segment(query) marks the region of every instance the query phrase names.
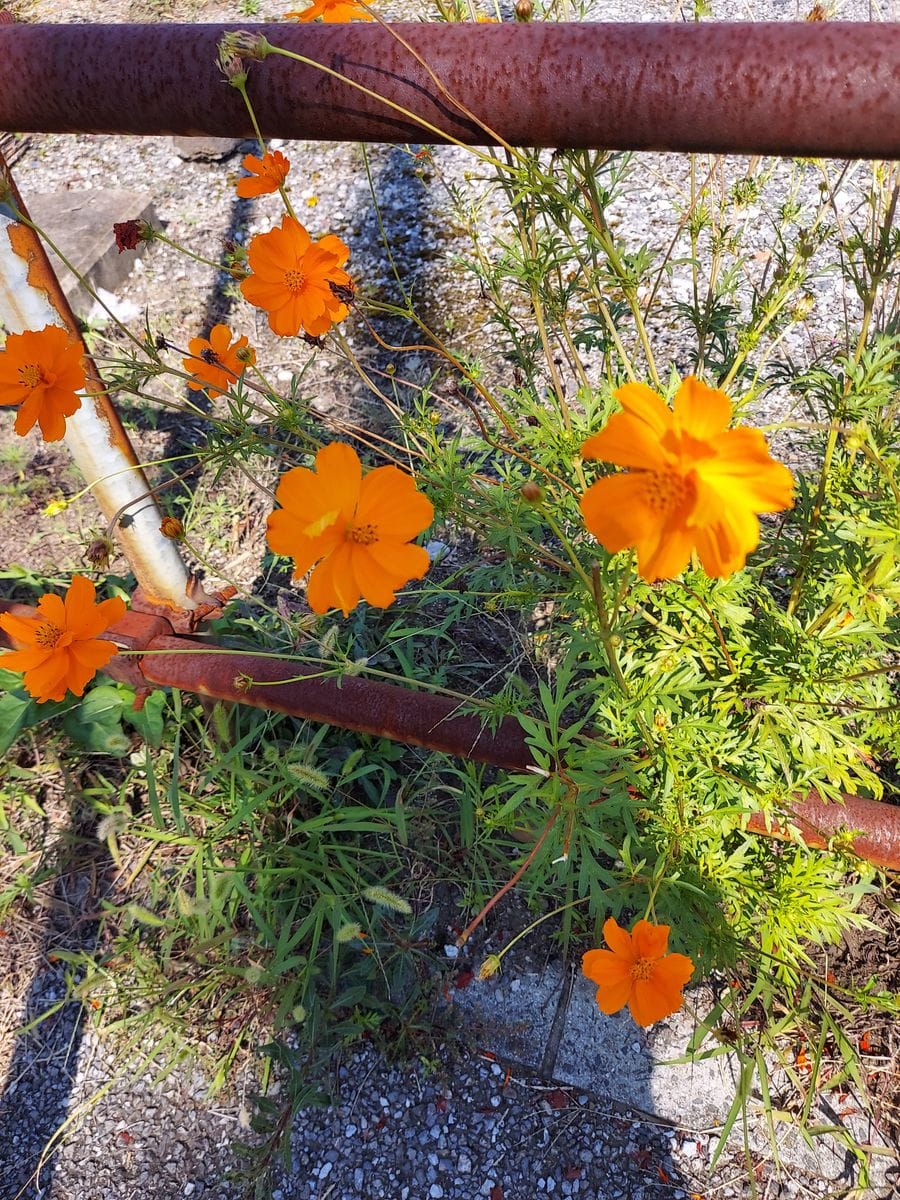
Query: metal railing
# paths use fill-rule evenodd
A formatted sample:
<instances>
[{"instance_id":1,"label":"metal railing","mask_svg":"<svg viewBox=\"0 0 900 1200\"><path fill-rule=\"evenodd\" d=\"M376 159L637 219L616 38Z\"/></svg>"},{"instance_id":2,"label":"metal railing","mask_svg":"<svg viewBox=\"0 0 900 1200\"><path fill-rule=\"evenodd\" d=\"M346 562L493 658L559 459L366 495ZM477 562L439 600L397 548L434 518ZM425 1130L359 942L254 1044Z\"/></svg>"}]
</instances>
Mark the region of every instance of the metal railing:
<instances>
[{"instance_id":1,"label":"metal railing","mask_svg":"<svg viewBox=\"0 0 900 1200\"><path fill-rule=\"evenodd\" d=\"M510 145L756 152L857 157L900 157L900 25L674 25L396 26L250 27L309 59L307 64L274 59L254 63L249 88L262 131L268 136L366 141L505 142ZM139 583L129 614L106 636L133 654L114 658L107 670L140 689L175 687L224 700L259 706L521 771L534 763L519 722L506 717L492 734L445 697L356 677L330 681L286 658L240 656L192 636L199 621L227 597L200 594L172 542L159 533L160 515L124 430L94 368L96 393L68 423L67 442L120 541ZM246 108L215 65L217 45L228 26L13 26L0 23L0 129L28 132L159 133L253 135ZM56 323L78 336L78 328L37 235L0 204L0 319L13 331ZM845 797L845 806L823 804L815 793L793 801L791 819L810 846L824 846L841 830L855 831L853 852L883 867L900 870L900 808L860 797ZM787 837L789 831L756 812L747 827L758 833ZM2 159L0 167L18 211L25 211ZM0 609L29 613L28 607L0 601Z\"/></svg>"}]
</instances>

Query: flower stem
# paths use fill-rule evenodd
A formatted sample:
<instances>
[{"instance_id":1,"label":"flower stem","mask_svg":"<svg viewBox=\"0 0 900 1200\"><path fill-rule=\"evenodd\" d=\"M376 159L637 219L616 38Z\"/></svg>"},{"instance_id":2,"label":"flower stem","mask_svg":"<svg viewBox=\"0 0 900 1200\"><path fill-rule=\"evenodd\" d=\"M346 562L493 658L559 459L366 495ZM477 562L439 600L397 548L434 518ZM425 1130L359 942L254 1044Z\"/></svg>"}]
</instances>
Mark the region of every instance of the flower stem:
<instances>
[{"instance_id":1,"label":"flower stem","mask_svg":"<svg viewBox=\"0 0 900 1200\"><path fill-rule=\"evenodd\" d=\"M456 940L455 945L461 949L466 943L471 935L491 910L520 879L536 856L551 830L559 814L559 809L555 809L548 819L534 846L525 860L511 878L494 894L477 915L466 927Z\"/></svg>"}]
</instances>

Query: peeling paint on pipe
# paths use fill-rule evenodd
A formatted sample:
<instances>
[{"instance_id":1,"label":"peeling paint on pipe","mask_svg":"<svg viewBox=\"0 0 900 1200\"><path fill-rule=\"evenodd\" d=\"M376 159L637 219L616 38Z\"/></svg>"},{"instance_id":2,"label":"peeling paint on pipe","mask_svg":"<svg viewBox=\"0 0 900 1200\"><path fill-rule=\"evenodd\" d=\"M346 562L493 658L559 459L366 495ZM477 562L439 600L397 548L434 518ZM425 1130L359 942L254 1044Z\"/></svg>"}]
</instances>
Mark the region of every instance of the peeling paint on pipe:
<instances>
[{"instance_id":1,"label":"peeling paint on pipe","mask_svg":"<svg viewBox=\"0 0 900 1200\"><path fill-rule=\"evenodd\" d=\"M883 158L900 157L900 23L730 23L500 24L300 25L288 22L272 25L0 25L0 129L27 131L253 136L240 96L224 83L215 62L217 44L225 29L245 29L303 55L418 116L450 138L471 144L491 144L484 125L512 145ZM441 138L401 112L314 67L274 57L250 65L249 90L265 135L294 139L436 142ZM443 87L398 39L398 34L414 49Z\"/></svg>"},{"instance_id":2,"label":"peeling paint on pipe","mask_svg":"<svg viewBox=\"0 0 900 1200\"><path fill-rule=\"evenodd\" d=\"M29 216L5 163L0 154L0 319L9 331L40 330L49 325L60 326L82 344L89 388L94 395L83 397L80 409L66 420L65 442L108 522L113 523L113 529L140 585L161 603L171 608L192 609L197 602L188 594L189 575L173 541L163 537L159 529L162 518L126 432L105 389L105 385L81 338L79 327L59 283L39 236L16 216ZM2 200L4 190L13 197L14 209Z\"/></svg>"}]
</instances>

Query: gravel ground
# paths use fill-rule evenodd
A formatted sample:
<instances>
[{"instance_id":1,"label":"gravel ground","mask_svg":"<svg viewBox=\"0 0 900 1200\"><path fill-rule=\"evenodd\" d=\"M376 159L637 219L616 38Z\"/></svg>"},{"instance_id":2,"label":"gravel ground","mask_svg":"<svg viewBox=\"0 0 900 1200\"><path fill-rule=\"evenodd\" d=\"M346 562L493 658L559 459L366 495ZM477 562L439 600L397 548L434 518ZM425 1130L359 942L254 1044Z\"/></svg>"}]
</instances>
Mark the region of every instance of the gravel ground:
<instances>
[{"instance_id":1,"label":"gravel ground","mask_svg":"<svg viewBox=\"0 0 900 1200\"><path fill-rule=\"evenodd\" d=\"M665 1129L594 1094L558 1087L477 1057L455 1058L456 1040L429 1064L390 1065L367 1049L338 1066L339 1101L333 1108L304 1110L294 1124L291 1166L276 1179L272 1200L474 1200L513 1200L576 1195L608 1200L679 1200L683 1196L748 1196L747 1168L733 1155L708 1175L709 1135ZM157 1085L151 1068L134 1077L113 1075L113 1054L67 1005L27 1037L12 1041L11 1027L51 1008L63 995L62 966L22 937L17 971L14 946L0 976L0 1080L0 1200L172 1200L183 1195L228 1200L247 1191L226 1176L239 1164L235 1145L247 1138L250 1080L211 1102L203 1075L180 1069ZM238 155L223 164L181 159L169 139L49 137L38 138L15 169L23 195L62 188L147 188L169 236L215 258L225 237L247 237L272 223L273 199L243 205L232 198ZM477 293L465 274L444 265L467 244L448 226L446 194L439 182L424 185L410 156L395 147L372 147L369 159L386 226L403 276L413 282L422 313L461 347L478 334L482 320ZM156 245L115 297L125 311L147 311L153 325L182 344L224 318L251 337L267 370L285 387L299 364L246 305L234 306L214 273ZM391 281L360 151L352 145L283 145L294 164L294 200L317 230L335 229L351 246L353 271L371 289L390 296ZM52 478L72 491L61 455L28 442L30 483L14 512L16 560L33 569L71 570L93 532L90 504L72 505L49 533L40 517ZM364 385L335 357L320 354L303 384L326 421L375 419ZM229 492L229 503L246 523L237 550L231 533L210 547L211 560L230 578L247 586L256 578L266 507L250 488ZM685 166L679 159L646 156L646 185L621 214L634 243L666 244L658 217L661 199L682 186ZM129 20L168 17L164 5L112 0L65 3L35 0L29 14L40 20ZM847 298L838 279L826 277L814 284L817 312L788 348L806 356L827 337ZM157 427L138 431L139 452L147 459L179 452L192 438L191 422L162 418ZM682 19L681 7L658 1L640 6L618 0L594 8L597 19ZM796 1171L779 1181L767 1167L760 1184L764 1198L824 1195L823 1183ZM802 16L805 8L783 0L753 6L714 3L717 19ZM79 890L70 880L64 895L73 917L67 944L90 947L94 927L72 900ZM174 6L178 19L234 18L241 4ZM461 184L471 161L463 151L439 150L440 168L449 183ZM367 331L348 329L350 343L368 365L383 369L389 359L371 352ZM840 5L841 18L897 18L893 0L875 14L863 2ZM61 1148L34 1178L42 1149L68 1115L73 1118ZM770 236L761 211L747 211L747 237L764 253ZM404 374L425 379L431 363L403 358ZM383 6L386 16L412 16L412 3ZM266 6L254 19L278 16L284 6ZM488 205L480 219L489 230L495 211ZM678 336L671 333L672 359L678 364ZM209 500L201 482L197 506Z\"/></svg>"}]
</instances>

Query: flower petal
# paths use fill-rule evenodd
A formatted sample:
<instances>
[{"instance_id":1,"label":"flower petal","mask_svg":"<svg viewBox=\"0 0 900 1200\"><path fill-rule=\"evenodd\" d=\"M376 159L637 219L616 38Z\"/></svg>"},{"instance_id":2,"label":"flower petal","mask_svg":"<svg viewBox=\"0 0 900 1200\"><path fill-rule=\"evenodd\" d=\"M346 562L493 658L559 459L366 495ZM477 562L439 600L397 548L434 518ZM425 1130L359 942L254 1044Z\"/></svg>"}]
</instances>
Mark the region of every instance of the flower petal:
<instances>
[{"instance_id":1,"label":"flower petal","mask_svg":"<svg viewBox=\"0 0 900 1200\"><path fill-rule=\"evenodd\" d=\"M76 634L80 633L82 623L89 614L94 604L96 597L96 588L92 581L85 576L74 575L68 588L64 603L65 621L66 630Z\"/></svg>"},{"instance_id":2,"label":"flower petal","mask_svg":"<svg viewBox=\"0 0 900 1200\"><path fill-rule=\"evenodd\" d=\"M356 520L361 524L372 523L377 527L380 537L409 541L430 525L434 517L434 508L430 501L416 489L415 479L393 466L384 466L370 472L363 478Z\"/></svg>"},{"instance_id":3,"label":"flower petal","mask_svg":"<svg viewBox=\"0 0 900 1200\"><path fill-rule=\"evenodd\" d=\"M67 677L68 673L68 652L64 650L49 655L43 662L25 672L23 682L26 689L40 703L50 700L60 700L64 698L68 689Z\"/></svg>"},{"instance_id":4,"label":"flower petal","mask_svg":"<svg viewBox=\"0 0 900 1200\"><path fill-rule=\"evenodd\" d=\"M595 981L599 984L595 996L596 1002L601 1011L609 1015L618 1011L628 1003L633 987L630 968L615 955L610 954L611 962L608 967L603 969L603 979ZM594 953L609 953L601 950Z\"/></svg>"},{"instance_id":5,"label":"flower petal","mask_svg":"<svg viewBox=\"0 0 900 1200\"><path fill-rule=\"evenodd\" d=\"M658 517L646 500L645 485L640 472L613 475L602 478L591 485L581 498L580 505L587 529L611 554L645 540L658 530Z\"/></svg>"},{"instance_id":6,"label":"flower petal","mask_svg":"<svg viewBox=\"0 0 900 1200\"><path fill-rule=\"evenodd\" d=\"M107 664L118 652L117 647L110 642L94 639L72 643L68 651L69 659L67 675L68 688L77 695L82 695L87 684L96 674L99 669Z\"/></svg>"},{"instance_id":7,"label":"flower petal","mask_svg":"<svg viewBox=\"0 0 900 1200\"><path fill-rule=\"evenodd\" d=\"M582 971L586 978L598 984L605 983L612 973L618 979L621 973L620 968L624 968L630 975L630 963L621 956L607 949L592 949L585 952L582 957Z\"/></svg>"},{"instance_id":8,"label":"flower petal","mask_svg":"<svg viewBox=\"0 0 900 1200\"><path fill-rule=\"evenodd\" d=\"M794 479L789 469L772 458L762 432L757 429L742 427L722 433L712 443L714 456L697 465L698 476L729 502L741 503L756 513L781 511L793 505Z\"/></svg>"},{"instance_id":9,"label":"flower petal","mask_svg":"<svg viewBox=\"0 0 900 1200\"><path fill-rule=\"evenodd\" d=\"M14 430L17 435L24 436L38 422L43 410L43 389L35 389L29 393L19 407L14 424Z\"/></svg>"},{"instance_id":10,"label":"flower petal","mask_svg":"<svg viewBox=\"0 0 900 1200\"><path fill-rule=\"evenodd\" d=\"M674 400L674 417L676 426L694 438L701 440L708 440L726 430L733 411L731 401L723 391L711 388L693 376L689 376L681 383Z\"/></svg>"},{"instance_id":11,"label":"flower petal","mask_svg":"<svg viewBox=\"0 0 900 1200\"><path fill-rule=\"evenodd\" d=\"M689 564L696 537L696 532L679 525L668 524L660 526L652 534L637 542L638 571L642 578L650 582L677 577Z\"/></svg>"},{"instance_id":12,"label":"flower petal","mask_svg":"<svg viewBox=\"0 0 900 1200\"><path fill-rule=\"evenodd\" d=\"M364 598L369 605L380 608L388 608L395 600L396 590L406 582L406 578L399 579L396 571L388 570L380 564L371 552L372 547L358 546L354 555L354 564L356 576Z\"/></svg>"},{"instance_id":13,"label":"flower petal","mask_svg":"<svg viewBox=\"0 0 900 1200\"><path fill-rule=\"evenodd\" d=\"M293 577L301 577L318 561L334 550L341 540L341 530L334 528L328 529L316 537L310 537L303 531L309 526L292 512L282 509L271 513L267 521L267 542L272 552L294 559Z\"/></svg>"},{"instance_id":14,"label":"flower petal","mask_svg":"<svg viewBox=\"0 0 900 1200\"><path fill-rule=\"evenodd\" d=\"M318 239L316 245L322 250L326 251L335 257L338 266L342 267L349 257L350 252L348 247L340 238L333 234L328 234Z\"/></svg>"},{"instance_id":15,"label":"flower petal","mask_svg":"<svg viewBox=\"0 0 900 1200\"><path fill-rule=\"evenodd\" d=\"M430 566L430 557L424 548L414 544L379 541L367 547L368 554L386 571L396 579L395 587L400 587L412 580L423 578Z\"/></svg>"},{"instance_id":16,"label":"flower petal","mask_svg":"<svg viewBox=\"0 0 900 1200\"><path fill-rule=\"evenodd\" d=\"M67 617L65 604L63 598L52 593L46 593L39 598L37 608L42 618L57 626L61 630L66 628Z\"/></svg>"},{"instance_id":17,"label":"flower petal","mask_svg":"<svg viewBox=\"0 0 900 1200\"><path fill-rule=\"evenodd\" d=\"M582 458L597 459L623 467L656 470L665 468L670 460L654 423L628 412L620 412L611 416L602 430L586 440L581 449ZM668 408L663 404L664 412L669 413ZM647 389L651 397L656 395Z\"/></svg>"},{"instance_id":18,"label":"flower petal","mask_svg":"<svg viewBox=\"0 0 900 1200\"><path fill-rule=\"evenodd\" d=\"M344 542L316 566L311 575L307 587L307 601L315 613L322 614L335 607L340 607L345 618L361 599L361 591L356 581L351 544Z\"/></svg>"},{"instance_id":19,"label":"flower petal","mask_svg":"<svg viewBox=\"0 0 900 1200\"><path fill-rule=\"evenodd\" d=\"M637 957L632 946L631 936L628 931L619 926L615 918L609 917L605 922L603 928L604 939L612 952L623 957L630 965Z\"/></svg>"},{"instance_id":20,"label":"flower petal","mask_svg":"<svg viewBox=\"0 0 900 1200\"><path fill-rule=\"evenodd\" d=\"M724 578L743 568L749 554L755 550L759 542L760 530L758 519L753 513L741 508L723 509L720 520L695 532L697 552L704 570L712 577Z\"/></svg>"},{"instance_id":21,"label":"flower petal","mask_svg":"<svg viewBox=\"0 0 900 1200\"><path fill-rule=\"evenodd\" d=\"M14 641L28 645L33 645L35 641L35 634L37 630L44 622L40 617L24 617L10 612L0 614L0 626Z\"/></svg>"},{"instance_id":22,"label":"flower petal","mask_svg":"<svg viewBox=\"0 0 900 1200\"><path fill-rule=\"evenodd\" d=\"M339 509L347 519L353 518L356 513L360 498L362 479L362 467L358 456L352 447L342 442L332 442L321 448L317 453L315 461L317 474L327 495L330 507Z\"/></svg>"},{"instance_id":23,"label":"flower petal","mask_svg":"<svg viewBox=\"0 0 900 1200\"><path fill-rule=\"evenodd\" d=\"M32 645L17 650L5 651L0 655L0 668L14 672L22 672L31 670L45 661L53 652L48 648Z\"/></svg>"},{"instance_id":24,"label":"flower petal","mask_svg":"<svg viewBox=\"0 0 900 1200\"><path fill-rule=\"evenodd\" d=\"M666 954L667 945L670 932L670 925L656 925L641 918L634 926L631 934L635 957L640 958L659 958Z\"/></svg>"},{"instance_id":25,"label":"flower petal","mask_svg":"<svg viewBox=\"0 0 900 1200\"><path fill-rule=\"evenodd\" d=\"M646 1027L678 1011L684 1001L680 992L674 993L667 989L659 987L652 977L646 980L635 980L629 1002L629 1008L633 1018L641 1026Z\"/></svg>"}]
</instances>

